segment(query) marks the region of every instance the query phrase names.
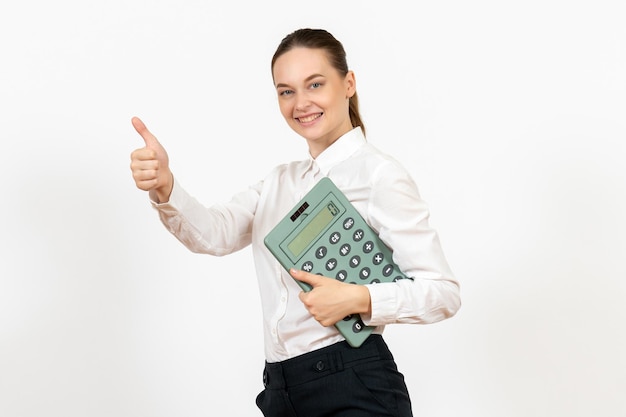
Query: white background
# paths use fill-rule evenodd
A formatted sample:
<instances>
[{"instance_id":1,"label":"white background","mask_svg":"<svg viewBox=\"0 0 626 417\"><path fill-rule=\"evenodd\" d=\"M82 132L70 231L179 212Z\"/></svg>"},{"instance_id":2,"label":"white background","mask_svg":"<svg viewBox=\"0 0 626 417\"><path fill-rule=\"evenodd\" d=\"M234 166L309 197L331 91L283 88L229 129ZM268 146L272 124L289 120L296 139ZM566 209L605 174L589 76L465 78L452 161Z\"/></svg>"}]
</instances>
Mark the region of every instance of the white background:
<instances>
[{"instance_id":1,"label":"white background","mask_svg":"<svg viewBox=\"0 0 626 417\"><path fill-rule=\"evenodd\" d=\"M325 27L344 43L357 83L369 141L399 159L411 171L430 210L449 261L462 286L463 307L453 319L427 326L389 326L385 334L409 385L416 417L626 416L626 263L626 15L620 1L451 1L439 2L317 1L53 1L4 1L0 7L0 219L0 415L4 417L153 417L221 415L260 416L253 399L260 390L263 355L258 292L249 248L222 259L192 254L163 229L145 194L134 187L129 168L129 153L143 143L130 124L131 116L139 115L168 149L175 174L183 185L206 204L222 201L263 177L277 163L306 157L305 141L289 130L278 111L270 73L270 58L283 36L300 27Z\"/></svg>"}]
</instances>

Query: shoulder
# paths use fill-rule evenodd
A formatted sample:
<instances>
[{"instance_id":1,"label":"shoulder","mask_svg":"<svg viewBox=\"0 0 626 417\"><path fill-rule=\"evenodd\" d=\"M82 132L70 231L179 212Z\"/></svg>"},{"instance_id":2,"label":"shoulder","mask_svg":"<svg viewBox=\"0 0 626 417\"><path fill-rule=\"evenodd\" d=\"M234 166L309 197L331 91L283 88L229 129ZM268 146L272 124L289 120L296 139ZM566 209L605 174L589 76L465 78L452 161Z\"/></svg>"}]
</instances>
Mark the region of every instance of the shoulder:
<instances>
[{"instance_id":1,"label":"shoulder","mask_svg":"<svg viewBox=\"0 0 626 417\"><path fill-rule=\"evenodd\" d=\"M374 182L384 178L391 180L398 177L404 177L409 176L408 170L392 155L383 151L371 143L367 142L362 146L346 161L347 165L347 169L362 171L369 174L368 177Z\"/></svg>"}]
</instances>

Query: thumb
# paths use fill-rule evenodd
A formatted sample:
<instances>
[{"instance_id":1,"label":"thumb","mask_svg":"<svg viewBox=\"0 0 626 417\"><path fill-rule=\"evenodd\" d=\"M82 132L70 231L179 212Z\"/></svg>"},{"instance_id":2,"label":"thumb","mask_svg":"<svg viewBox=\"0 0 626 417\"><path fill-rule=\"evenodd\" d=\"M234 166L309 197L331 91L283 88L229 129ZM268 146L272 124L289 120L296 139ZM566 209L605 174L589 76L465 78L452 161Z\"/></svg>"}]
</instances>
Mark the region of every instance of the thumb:
<instances>
[{"instance_id":1,"label":"thumb","mask_svg":"<svg viewBox=\"0 0 626 417\"><path fill-rule=\"evenodd\" d=\"M138 117L134 117L130 120L133 126L139 135L143 138L145 143L147 147L152 148L160 145L158 141L154 135L150 132L142 121Z\"/></svg>"},{"instance_id":2,"label":"thumb","mask_svg":"<svg viewBox=\"0 0 626 417\"><path fill-rule=\"evenodd\" d=\"M312 288L319 284L321 277L315 274L310 273L292 268L290 270L290 275L297 280L309 284Z\"/></svg>"}]
</instances>

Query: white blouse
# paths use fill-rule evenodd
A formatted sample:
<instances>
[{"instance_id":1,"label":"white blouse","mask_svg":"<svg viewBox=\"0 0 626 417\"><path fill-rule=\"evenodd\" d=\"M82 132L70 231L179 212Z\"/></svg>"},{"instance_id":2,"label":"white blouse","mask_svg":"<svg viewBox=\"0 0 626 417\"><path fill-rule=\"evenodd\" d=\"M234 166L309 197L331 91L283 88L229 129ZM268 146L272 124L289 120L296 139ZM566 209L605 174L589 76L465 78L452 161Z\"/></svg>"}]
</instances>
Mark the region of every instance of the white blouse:
<instances>
[{"instance_id":1,"label":"white blouse","mask_svg":"<svg viewBox=\"0 0 626 417\"><path fill-rule=\"evenodd\" d=\"M270 362L281 361L341 341L343 337L334 326L324 327L311 316L297 297L302 290L263 244L265 236L324 175L331 178L366 221L393 251L394 261L406 275L414 279L367 285L371 298L371 316L360 315L365 325L377 326L374 333L382 333L385 325L395 323L433 323L453 316L460 307L459 286L444 256L437 233L428 223L429 213L426 203L421 199L416 185L406 170L395 160L368 143L358 127L340 138L317 157L277 166L261 181L236 195L227 203L205 207L189 194L175 181L169 203L152 203L164 225L191 251L220 256L234 252L251 244L261 296L266 360Z\"/></svg>"}]
</instances>

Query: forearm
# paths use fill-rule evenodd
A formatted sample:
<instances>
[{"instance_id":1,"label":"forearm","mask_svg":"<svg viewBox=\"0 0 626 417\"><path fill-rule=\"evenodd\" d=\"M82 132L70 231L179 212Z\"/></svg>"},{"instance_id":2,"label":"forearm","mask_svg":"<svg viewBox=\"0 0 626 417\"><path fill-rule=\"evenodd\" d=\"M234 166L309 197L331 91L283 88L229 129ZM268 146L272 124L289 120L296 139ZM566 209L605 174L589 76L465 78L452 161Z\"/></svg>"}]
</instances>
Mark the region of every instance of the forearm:
<instances>
[{"instance_id":1,"label":"forearm","mask_svg":"<svg viewBox=\"0 0 626 417\"><path fill-rule=\"evenodd\" d=\"M461 306L459 285L453 280L417 278L413 280L400 280L396 282L368 285L371 299L371 314L365 324L376 326L397 323L424 324L434 323L454 316Z\"/></svg>"},{"instance_id":2,"label":"forearm","mask_svg":"<svg viewBox=\"0 0 626 417\"><path fill-rule=\"evenodd\" d=\"M221 256L237 251L250 243L251 237L251 229L256 201L254 191L250 190L236 195L229 203L206 207L199 202L175 182L166 203L154 201L160 197L156 194L152 201L152 205L158 212L161 221L168 230L192 252Z\"/></svg>"}]
</instances>

